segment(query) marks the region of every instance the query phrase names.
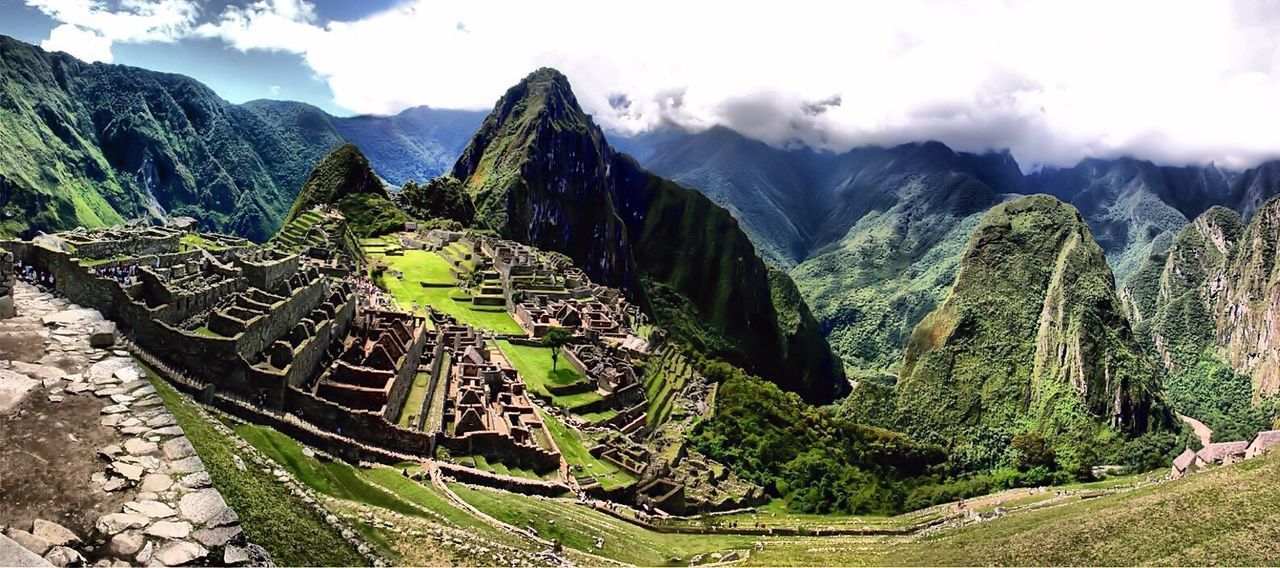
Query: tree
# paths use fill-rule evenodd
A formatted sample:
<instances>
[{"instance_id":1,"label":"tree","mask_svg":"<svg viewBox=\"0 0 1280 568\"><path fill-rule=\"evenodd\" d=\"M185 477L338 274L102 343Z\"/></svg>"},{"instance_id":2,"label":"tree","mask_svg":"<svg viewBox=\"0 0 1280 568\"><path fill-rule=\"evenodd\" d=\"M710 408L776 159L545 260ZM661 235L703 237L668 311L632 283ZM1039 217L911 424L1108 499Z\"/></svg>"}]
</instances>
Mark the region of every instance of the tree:
<instances>
[{"instance_id":1,"label":"tree","mask_svg":"<svg viewBox=\"0 0 1280 568\"><path fill-rule=\"evenodd\" d=\"M1038 466L1050 469L1054 468L1055 453L1052 447L1042 434L1034 432L1028 432L1014 436L1010 444L1014 452L1014 466L1020 471L1027 471Z\"/></svg>"},{"instance_id":2,"label":"tree","mask_svg":"<svg viewBox=\"0 0 1280 568\"><path fill-rule=\"evenodd\" d=\"M542 344L551 349L553 367L553 371L557 370L558 359L563 346L567 344L572 337L572 333L568 329L561 327L551 327L542 338Z\"/></svg>"}]
</instances>

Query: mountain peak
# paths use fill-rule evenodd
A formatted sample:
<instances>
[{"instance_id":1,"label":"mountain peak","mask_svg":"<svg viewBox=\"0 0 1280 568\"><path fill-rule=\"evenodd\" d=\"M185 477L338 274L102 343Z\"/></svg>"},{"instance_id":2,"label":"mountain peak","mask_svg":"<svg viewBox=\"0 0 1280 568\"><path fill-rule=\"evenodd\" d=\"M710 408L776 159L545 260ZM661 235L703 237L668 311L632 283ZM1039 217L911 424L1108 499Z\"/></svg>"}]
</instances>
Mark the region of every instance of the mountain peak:
<instances>
[{"instance_id":1,"label":"mountain peak","mask_svg":"<svg viewBox=\"0 0 1280 568\"><path fill-rule=\"evenodd\" d=\"M286 222L317 205L326 204L335 204L347 196L358 194L368 194L384 198L389 197L386 189L373 171L366 157L354 144L346 143L331 152L317 164L301 189L287 218Z\"/></svg>"}]
</instances>

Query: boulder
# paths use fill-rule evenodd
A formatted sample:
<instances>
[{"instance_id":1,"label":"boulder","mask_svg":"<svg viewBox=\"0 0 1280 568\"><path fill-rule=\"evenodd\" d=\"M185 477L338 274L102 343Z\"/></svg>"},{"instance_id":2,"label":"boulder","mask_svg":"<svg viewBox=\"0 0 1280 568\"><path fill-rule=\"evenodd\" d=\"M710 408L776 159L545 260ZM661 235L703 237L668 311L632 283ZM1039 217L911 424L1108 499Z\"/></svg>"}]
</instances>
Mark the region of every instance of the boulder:
<instances>
[{"instance_id":1,"label":"boulder","mask_svg":"<svg viewBox=\"0 0 1280 568\"><path fill-rule=\"evenodd\" d=\"M38 519L33 524L32 534L37 537L42 539L54 546L65 546L76 545L81 542L80 538L73 532L62 525L48 521Z\"/></svg>"},{"instance_id":2,"label":"boulder","mask_svg":"<svg viewBox=\"0 0 1280 568\"><path fill-rule=\"evenodd\" d=\"M215 548L225 546L229 543L239 538L243 533L242 529L238 526L227 526L229 527L207 528L198 530L191 536L199 543L207 547Z\"/></svg>"},{"instance_id":3,"label":"boulder","mask_svg":"<svg viewBox=\"0 0 1280 568\"><path fill-rule=\"evenodd\" d=\"M250 558L247 549L237 546L228 546L224 549L223 560L223 564L229 566L237 566L249 563Z\"/></svg>"},{"instance_id":4,"label":"boulder","mask_svg":"<svg viewBox=\"0 0 1280 568\"><path fill-rule=\"evenodd\" d=\"M152 454L158 450L157 444L138 438L131 438L124 443L124 450L129 454L138 456Z\"/></svg>"},{"instance_id":5,"label":"boulder","mask_svg":"<svg viewBox=\"0 0 1280 568\"><path fill-rule=\"evenodd\" d=\"M197 524L202 524L224 513L229 508L217 490L210 488L196 491L183 495L178 504L178 509L182 517Z\"/></svg>"},{"instance_id":6,"label":"boulder","mask_svg":"<svg viewBox=\"0 0 1280 568\"><path fill-rule=\"evenodd\" d=\"M188 457L195 454L193 446L186 437L180 437L169 440L163 444L163 452L166 458L170 460L176 460Z\"/></svg>"},{"instance_id":7,"label":"boulder","mask_svg":"<svg viewBox=\"0 0 1280 568\"><path fill-rule=\"evenodd\" d=\"M209 475L206 471L199 471L183 477L182 477L179 483L185 488L190 489L197 489L211 487L211 479Z\"/></svg>"},{"instance_id":8,"label":"boulder","mask_svg":"<svg viewBox=\"0 0 1280 568\"><path fill-rule=\"evenodd\" d=\"M173 508L166 504L158 501L150 500L152 501L133 501L125 504L124 507L128 512L136 513L154 519L176 516L176 512Z\"/></svg>"},{"instance_id":9,"label":"boulder","mask_svg":"<svg viewBox=\"0 0 1280 568\"><path fill-rule=\"evenodd\" d=\"M10 528L4 534L34 554L42 556L54 545L26 531Z\"/></svg>"},{"instance_id":10,"label":"boulder","mask_svg":"<svg viewBox=\"0 0 1280 568\"><path fill-rule=\"evenodd\" d=\"M159 521L147 528L145 532L149 535L172 540L183 539L187 538L190 534L191 530L191 524L184 521Z\"/></svg>"},{"instance_id":11,"label":"boulder","mask_svg":"<svg viewBox=\"0 0 1280 568\"><path fill-rule=\"evenodd\" d=\"M140 533L132 531L125 531L114 536L107 542L106 549L109 555L125 558L132 556L139 552L142 548L145 542L145 537Z\"/></svg>"},{"instance_id":12,"label":"boulder","mask_svg":"<svg viewBox=\"0 0 1280 568\"><path fill-rule=\"evenodd\" d=\"M86 560L80 553L71 548L63 546L58 546L52 548L45 556L45 560L55 567L62 568L69 566L81 566L85 564Z\"/></svg>"},{"instance_id":13,"label":"boulder","mask_svg":"<svg viewBox=\"0 0 1280 568\"><path fill-rule=\"evenodd\" d=\"M165 491L172 487L173 481L171 477L165 474L153 473L144 477L140 486L140 490L144 492L160 492Z\"/></svg>"},{"instance_id":14,"label":"boulder","mask_svg":"<svg viewBox=\"0 0 1280 568\"><path fill-rule=\"evenodd\" d=\"M208 555L208 550L196 543L187 541L174 541L163 546L154 554L153 559L166 566L179 566L191 563L197 560L204 558Z\"/></svg>"},{"instance_id":15,"label":"boulder","mask_svg":"<svg viewBox=\"0 0 1280 568\"><path fill-rule=\"evenodd\" d=\"M115 535L127 530L141 528L147 525L150 519L146 516L129 513L112 513L100 517L95 524L96 531L104 535Z\"/></svg>"},{"instance_id":16,"label":"boulder","mask_svg":"<svg viewBox=\"0 0 1280 568\"><path fill-rule=\"evenodd\" d=\"M170 463L169 468L171 473L178 474L192 473L204 470L204 465L198 456L191 456Z\"/></svg>"},{"instance_id":17,"label":"boulder","mask_svg":"<svg viewBox=\"0 0 1280 568\"><path fill-rule=\"evenodd\" d=\"M127 479L134 482L141 480L144 473L143 467L139 465L131 463L126 463L120 460L116 460L111 466L114 471Z\"/></svg>"},{"instance_id":18,"label":"boulder","mask_svg":"<svg viewBox=\"0 0 1280 568\"><path fill-rule=\"evenodd\" d=\"M113 347L117 340L117 328L115 323L111 321L104 321L94 326L91 332L89 340L91 347L103 349Z\"/></svg>"}]
</instances>

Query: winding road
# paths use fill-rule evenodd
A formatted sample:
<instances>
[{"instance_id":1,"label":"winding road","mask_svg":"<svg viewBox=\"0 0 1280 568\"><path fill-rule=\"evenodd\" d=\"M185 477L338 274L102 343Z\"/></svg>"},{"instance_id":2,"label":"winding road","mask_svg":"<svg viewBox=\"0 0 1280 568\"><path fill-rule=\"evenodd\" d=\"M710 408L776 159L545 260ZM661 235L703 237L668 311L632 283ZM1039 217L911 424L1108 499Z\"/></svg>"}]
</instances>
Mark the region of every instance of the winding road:
<instances>
[{"instance_id":1,"label":"winding road","mask_svg":"<svg viewBox=\"0 0 1280 568\"><path fill-rule=\"evenodd\" d=\"M1213 430L1200 421L1185 415L1177 414L1178 418L1190 425L1199 439L1201 440L1202 445L1206 446L1210 444Z\"/></svg>"}]
</instances>

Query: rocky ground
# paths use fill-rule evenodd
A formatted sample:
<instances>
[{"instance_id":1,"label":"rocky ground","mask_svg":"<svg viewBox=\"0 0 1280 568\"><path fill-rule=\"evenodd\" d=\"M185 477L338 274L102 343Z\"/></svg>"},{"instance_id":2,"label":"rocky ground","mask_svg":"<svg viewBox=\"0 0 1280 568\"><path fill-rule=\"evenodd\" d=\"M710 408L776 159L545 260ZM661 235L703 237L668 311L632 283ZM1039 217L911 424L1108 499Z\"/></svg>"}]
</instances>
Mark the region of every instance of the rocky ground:
<instances>
[{"instance_id":1,"label":"rocky ground","mask_svg":"<svg viewBox=\"0 0 1280 568\"><path fill-rule=\"evenodd\" d=\"M105 344L111 335L99 312L76 306L23 283L14 290L18 316L0 322L0 448L0 559L23 562L15 543L53 565L234 565L270 563L262 549L245 542L236 513L225 504L180 428L127 352L108 346L96 349L90 343Z\"/></svg>"}]
</instances>

